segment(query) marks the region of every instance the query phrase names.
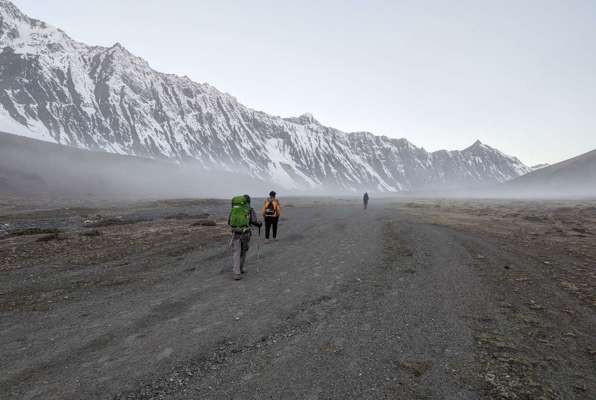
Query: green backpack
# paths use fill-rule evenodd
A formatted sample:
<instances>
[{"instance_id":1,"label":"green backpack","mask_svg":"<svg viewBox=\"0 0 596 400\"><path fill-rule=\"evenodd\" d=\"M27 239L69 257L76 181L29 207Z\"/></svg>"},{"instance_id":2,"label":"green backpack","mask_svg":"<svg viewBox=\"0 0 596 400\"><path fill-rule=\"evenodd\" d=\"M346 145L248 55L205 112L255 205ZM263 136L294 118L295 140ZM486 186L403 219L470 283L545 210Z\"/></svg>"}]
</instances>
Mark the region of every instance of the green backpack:
<instances>
[{"instance_id":1,"label":"green backpack","mask_svg":"<svg viewBox=\"0 0 596 400\"><path fill-rule=\"evenodd\" d=\"M229 217L229 224L234 231L238 231L243 232L250 228L250 217L251 211L250 204L246 197L243 195L241 196L237 196L232 199L231 206L232 206Z\"/></svg>"}]
</instances>

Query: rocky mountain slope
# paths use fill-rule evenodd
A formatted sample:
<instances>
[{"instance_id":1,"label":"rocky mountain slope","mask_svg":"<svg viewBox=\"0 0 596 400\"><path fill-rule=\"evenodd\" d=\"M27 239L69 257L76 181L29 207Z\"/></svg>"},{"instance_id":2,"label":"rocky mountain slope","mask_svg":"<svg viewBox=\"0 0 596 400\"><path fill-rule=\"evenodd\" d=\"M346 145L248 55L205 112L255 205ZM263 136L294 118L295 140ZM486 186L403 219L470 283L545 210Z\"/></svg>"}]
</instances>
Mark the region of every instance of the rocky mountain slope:
<instances>
[{"instance_id":1,"label":"rocky mountain slope","mask_svg":"<svg viewBox=\"0 0 596 400\"><path fill-rule=\"evenodd\" d=\"M157 72L144 60L133 55L120 44L107 48L82 44L72 39L62 31L43 22L27 17L8 0L0 0L0 130L20 135L85 149L195 163L204 168L244 172L287 189L302 190L318 189L351 191L356 190L396 191L452 188L507 181L530 171L523 163L479 142L462 151L427 152L404 139L393 139L364 132L346 133L322 125L310 114L284 119L245 107L233 97L207 84L196 83L187 78Z\"/></svg>"},{"instance_id":2,"label":"rocky mountain slope","mask_svg":"<svg viewBox=\"0 0 596 400\"><path fill-rule=\"evenodd\" d=\"M596 149L579 156L551 165L542 168L510 181L502 185L506 195L510 195L532 197L551 197L555 198L568 197L585 197L596 198Z\"/></svg>"},{"instance_id":3,"label":"rocky mountain slope","mask_svg":"<svg viewBox=\"0 0 596 400\"><path fill-rule=\"evenodd\" d=\"M21 136L0 132L0 204L6 195L38 202L49 200L53 202L71 201L124 200L167 198L188 198L231 197L237 193L266 194L270 188L261 181L242 174L223 171L205 171L192 165L167 160L92 151L41 141Z\"/></svg>"}]
</instances>

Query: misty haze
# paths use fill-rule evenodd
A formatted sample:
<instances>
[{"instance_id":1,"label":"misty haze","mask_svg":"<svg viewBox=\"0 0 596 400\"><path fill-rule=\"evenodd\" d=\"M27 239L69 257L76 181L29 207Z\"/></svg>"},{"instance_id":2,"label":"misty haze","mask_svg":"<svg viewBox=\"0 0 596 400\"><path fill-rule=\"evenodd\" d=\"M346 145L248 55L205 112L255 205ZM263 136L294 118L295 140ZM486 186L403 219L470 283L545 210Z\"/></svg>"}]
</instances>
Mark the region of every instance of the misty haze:
<instances>
[{"instance_id":1,"label":"misty haze","mask_svg":"<svg viewBox=\"0 0 596 400\"><path fill-rule=\"evenodd\" d=\"M592 399L596 397L596 123L596 55L590 51L596 38L596 5L588 2L380 2L219 2L202 0L69 2L62 0L0 0L0 355L0 398L15 399Z\"/></svg>"}]
</instances>

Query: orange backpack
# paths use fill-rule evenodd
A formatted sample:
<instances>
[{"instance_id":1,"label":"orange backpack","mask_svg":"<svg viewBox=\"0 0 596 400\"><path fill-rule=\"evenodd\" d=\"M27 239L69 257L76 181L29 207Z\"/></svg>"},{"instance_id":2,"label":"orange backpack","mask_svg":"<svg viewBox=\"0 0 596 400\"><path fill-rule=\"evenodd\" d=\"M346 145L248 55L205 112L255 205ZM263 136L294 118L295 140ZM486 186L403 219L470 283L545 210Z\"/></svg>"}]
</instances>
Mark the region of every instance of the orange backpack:
<instances>
[{"instance_id":1,"label":"orange backpack","mask_svg":"<svg viewBox=\"0 0 596 400\"><path fill-rule=\"evenodd\" d=\"M276 200L267 199L266 202L264 209L264 216L267 217L273 217L277 216L277 211L274 203L275 201Z\"/></svg>"}]
</instances>

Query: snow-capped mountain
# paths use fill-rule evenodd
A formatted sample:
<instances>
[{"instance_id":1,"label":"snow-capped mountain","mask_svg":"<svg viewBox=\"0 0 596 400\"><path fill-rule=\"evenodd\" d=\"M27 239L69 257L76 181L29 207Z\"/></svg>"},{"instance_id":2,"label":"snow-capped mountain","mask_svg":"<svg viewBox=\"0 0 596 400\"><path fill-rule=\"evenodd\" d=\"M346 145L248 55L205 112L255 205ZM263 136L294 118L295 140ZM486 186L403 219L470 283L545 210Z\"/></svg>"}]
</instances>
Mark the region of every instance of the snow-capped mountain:
<instances>
[{"instance_id":1,"label":"snow-capped mountain","mask_svg":"<svg viewBox=\"0 0 596 400\"><path fill-rule=\"evenodd\" d=\"M505 181L531 171L522 162L478 142L463 151L428 152L402 139L393 139L364 132L347 133L322 125L310 114L289 118L281 118L245 107L233 97L207 84L196 83L187 78L157 72L144 60L133 55L118 43L109 48L85 45L72 39L61 30L26 16L8 0L0 1L0 130L47 141L86 149L197 163L205 168L217 168L229 171L240 170L289 189L332 188L346 190L372 190L389 191L457 187Z\"/></svg>"},{"instance_id":2,"label":"snow-capped mountain","mask_svg":"<svg viewBox=\"0 0 596 400\"><path fill-rule=\"evenodd\" d=\"M530 167L531 171L535 171L550 166L550 164L546 163L542 163L540 164L534 165Z\"/></svg>"}]
</instances>

